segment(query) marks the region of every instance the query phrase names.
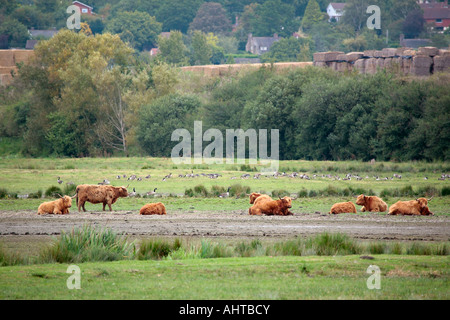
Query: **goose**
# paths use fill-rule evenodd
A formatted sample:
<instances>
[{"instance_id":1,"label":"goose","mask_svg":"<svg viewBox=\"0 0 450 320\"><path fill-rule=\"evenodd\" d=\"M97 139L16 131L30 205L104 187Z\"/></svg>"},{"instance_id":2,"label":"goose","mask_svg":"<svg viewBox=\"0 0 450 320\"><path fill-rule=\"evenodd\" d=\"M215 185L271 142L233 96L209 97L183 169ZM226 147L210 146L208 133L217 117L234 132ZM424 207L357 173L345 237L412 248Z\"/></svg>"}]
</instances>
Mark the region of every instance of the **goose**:
<instances>
[{"instance_id":1,"label":"goose","mask_svg":"<svg viewBox=\"0 0 450 320\"><path fill-rule=\"evenodd\" d=\"M58 177L57 182L58 184L62 184L63 182L64 181L60 180L60 177Z\"/></svg>"},{"instance_id":2,"label":"goose","mask_svg":"<svg viewBox=\"0 0 450 320\"><path fill-rule=\"evenodd\" d=\"M220 194L219 197L222 198L229 197L229 192L231 188L232 187L228 187L227 192L225 193Z\"/></svg>"},{"instance_id":3,"label":"goose","mask_svg":"<svg viewBox=\"0 0 450 320\"><path fill-rule=\"evenodd\" d=\"M127 196L132 197L136 196L136 193L135 188L133 188L133 192L129 193L130 194Z\"/></svg>"},{"instance_id":4,"label":"goose","mask_svg":"<svg viewBox=\"0 0 450 320\"><path fill-rule=\"evenodd\" d=\"M148 194L146 195L156 195L156 192L157 188L154 188L154 190L146 193Z\"/></svg>"}]
</instances>

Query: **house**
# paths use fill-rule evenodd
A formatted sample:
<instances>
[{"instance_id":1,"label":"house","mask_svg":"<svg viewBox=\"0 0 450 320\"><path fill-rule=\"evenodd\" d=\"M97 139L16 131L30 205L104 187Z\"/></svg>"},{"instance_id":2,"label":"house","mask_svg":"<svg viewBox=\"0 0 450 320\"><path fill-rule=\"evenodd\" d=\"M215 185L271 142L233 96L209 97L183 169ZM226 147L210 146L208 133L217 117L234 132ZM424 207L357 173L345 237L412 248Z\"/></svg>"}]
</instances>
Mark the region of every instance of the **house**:
<instances>
[{"instance_id":1,"label":"house","mask_svg":"<svg viewBox=\"0 0 450 320\"><path fill-rule=\"evenodd\" d=\"M280 41L279 40L278 34L274 34L274 36L272 37L255 37L250 33L248 36L248 40L246 45L245 50L254 54L260 55L269 51L274 42Z\"/></svg>"},{"instance_id":2,"label":"house","mask_svg":"<svg viewBox=\"0 0 450 320\"><path fill-rule=\"evenodd\" d=\"M441 31L447 30L450 26L450 5L446 2L433 2L429 3L425 2L419 4L422 9L424 13L424 20L436 30Z\"/></svg>"},{"instance_id":3,"label":"house","mask_svg":"<svg viewBox=\"0 0 450 320\"><path fill-rule=\"evenodd\" d=\"M400 36L400 46L403 47L417 49L420 47L430 46L432 41L429 39L405 39L404 35L402 33Z\"/></svg>"},{"instance_id":4,"label":"house","mask_svg":"<svg viewBox=\"0 0 450 320\"><path fill-rule=\"evenodd\" d=\"M327 13L329 17L329 22L334 21L339 21L342 16L343 16L344 12L345 3L330 3L327 8Z\"/></svg>"},{"instance_id":5,"label":"house","mask_svg":"<svg viewBox=\"0 0 450 320\"><path fill-rule=\"evenodd\" d=\"M93 12L93 7L90 6L78 1L73 1L72 4L80 8L81 15L82 14L86 14L91 15L95 14Z\"/></svg>"},{"instance_id":6,"label":"house","mask_svg":"<svg viewBox=\"0 0 450 320\"><path fill-rule=\"evenodd\" d=\"M159 48L154 48L150 49L149 54L150 52L150 56L156 56L159 52Z\"/></svg>"},{"instance_id":7,"label":"house","mask_svg":"<svg viewBox=\"0 0 450 320\"><path fill-rule=\"evenodd\" d=\"M25 49L29 50L33 50L36 45L37 44L39 40L27 40L26 43Z\"/></svg>"},{"instance_id":8,"label":"house","mask_svg":"<svg viewBox=\"0 0 450 320\"><path fill-rule=\"evenodd\" d=\"M56 28L44 30L41 30L32 28L28 30L28 32L31 38L34 39L40 38L43 39L49 39L53 37L54 35L58 33L58 29L57 31Z\"/></svg>"}]
</instances>

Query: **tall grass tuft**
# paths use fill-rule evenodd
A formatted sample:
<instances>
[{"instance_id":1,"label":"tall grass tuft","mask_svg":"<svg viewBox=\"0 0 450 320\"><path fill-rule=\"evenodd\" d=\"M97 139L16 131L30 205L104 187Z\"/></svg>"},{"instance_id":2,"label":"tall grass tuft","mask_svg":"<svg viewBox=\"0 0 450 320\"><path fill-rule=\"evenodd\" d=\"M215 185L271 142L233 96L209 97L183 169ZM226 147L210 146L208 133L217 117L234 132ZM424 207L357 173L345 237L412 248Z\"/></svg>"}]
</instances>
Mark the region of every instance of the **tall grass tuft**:
<instances>
[{"instance_id":1,"label":"tall grass tuft","mask_svg":"<svg viewBox=\"0 0 450 320\"><path fill-rule=\"evenodd\" d=\"M45 195L46 197L55 198L59 198L59 195L63 195L63 191L59 187L55 186L51 186L45 191Z\"/></svg>"},{"instance_id":2,"label":"tall grass tuft","mask_svg":"<svg viewBox=\"0 0 450 320\"><path fill-rule=\"evenodd\" d=\"M199 251L199 257L202 258L215 258L232 257L233 255L232 251L224 244L222 243L211 242L207 240L203 240L202 239L201 244Z\"/></svg>"},{"instance_id":3,"label":"tall grass tuft","mask_svg":"<svg viewBox=\"0 0 450 320\"><path fill-rule=\"evenodd\" d=\"M6 251L3 247L1 243L0 244L0 266L10 266L21 265L25 265L30 263L30 259L26 257L22 257L16 253L10 253Z\"/></svg>"},{"instance_id":4,"label":"tall grass tuft","mask_svg":"<svg viewBox=\"0 0 450 320\"><path fill-rule=\"evenodd\" d=\"M62 232L60 238L54 242L54 244L42 251L39 260L45 263L49 262L68 263L73 263L93 261L110 261L130 259L134 258L135 252L135 247L134 243L128 243L125 237L119 235L110 229L97 229L89 225L86 225L81 228L74 228L69 233Z\"/></svg>"},{"instance_id":5,"label":"tall grass tuft","mask_svg":"<svg viewBox=\"0 0 450 320\"><path fill-rule=\"evenodd\" d=\"M334 255L360 254L362 251L361 247L352 239L348 235L338 233L336 234L323 233L314 237L309 242L311 243L307 247L310 245L314 250L317 255L321 256Z\"/></svg>"},{"instance_id":6,"label":"tall grass tuft","mask_svg":"<svg viewBox=\"0 0 450 320\"><path fill-rule=\"evenodd\" d=\"M138 260L161 259L168 256L175 251L179 250L182 246L181 240L177 238L171 244L168 240L158 239L152 239L144 240L141 244L139 249L137 252L136 256Z\"/></svg>"}]
</instances>

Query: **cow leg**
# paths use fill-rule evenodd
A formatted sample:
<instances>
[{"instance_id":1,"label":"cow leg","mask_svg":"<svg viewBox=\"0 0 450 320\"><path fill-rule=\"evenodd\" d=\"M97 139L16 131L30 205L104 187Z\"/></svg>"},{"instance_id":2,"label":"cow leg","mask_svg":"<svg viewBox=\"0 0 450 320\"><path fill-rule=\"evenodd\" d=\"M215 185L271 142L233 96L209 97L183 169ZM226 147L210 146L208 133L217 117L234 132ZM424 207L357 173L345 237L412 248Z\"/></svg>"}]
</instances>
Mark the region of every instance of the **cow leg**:
<instances>
[{"instance_id":1,"label":"cow leg","mask_svg":"<svg viewBox=\"0 0 450 320\"><path fill-rule=\"evenodd\" d=\"M111 213L112 211L111 203L108 203L109 209Z\"/></svg>"},{"instance_id":2,"label":"cow leg","mask_svg":"<svg viewBox=\"0 0 450 320\"><path fill-rule=\"evenodd\" d=\"M103 202L103 211L105 211L106 202Z\"/></svg>"}]
</instances>

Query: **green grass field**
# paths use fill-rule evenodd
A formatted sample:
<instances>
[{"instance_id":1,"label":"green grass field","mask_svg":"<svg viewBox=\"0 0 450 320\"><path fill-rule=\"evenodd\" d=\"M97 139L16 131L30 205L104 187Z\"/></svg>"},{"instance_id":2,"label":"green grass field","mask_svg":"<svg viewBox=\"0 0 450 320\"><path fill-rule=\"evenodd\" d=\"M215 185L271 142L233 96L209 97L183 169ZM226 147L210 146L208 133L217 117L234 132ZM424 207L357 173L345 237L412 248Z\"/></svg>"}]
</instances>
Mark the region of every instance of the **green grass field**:
<instances>
[{"instance_id":1,"label":"green grass field","mask_svg":"<svg viewBox=\"0 0 450 320\"><path fill-rule=\"evenodd\" d=\"M274 191L284 191L294 196L300 193L307 196L299 199L298 212L326 212L334 202L354 200L355 196L361 193L381 195L389 205L401 199L412 199L422 196L435 196L430 206L435 214L450 214L450 180L438 180L441 174L450 172L450 164L443 162L436 163L414 162L401 163L381 162L372 165L366 162L350 161L337 162L327 161L281 161L279 171L289 174L295 171L309 176L310 180L297 178L264 176L253 180L253 175L259 172L262 166L233 164L229 165L175 165L169 158L105 158L51 159L5 158L0 159L0 188L6 189L8 193L19 196L40 191L44 194L46 190L52 186L58 186L63 190L68 187L67 182L78 184L97 184L107 178L115 186L128 186L129 191L135 189L138 194L143 195L157 187L157 194L163 195L169 209L194 210L241 210L249 207L244 193L241 199L219 199L215 196L190 198L180 198L186 191L200 185L210 192L214 185L225 190L230 186L238 185L252 192L262 192L270 194ZM40 199L0 199L0 210L34 210L40 203ZM152 199L134 199L122 199L113 207L117 210L136 210ZM117 175L135 175L143 180L116 179ZM363 180L343 180L348 173L361 176ZM214 180L201 174L217 173L222 176ZM192 173L200 175L194 178L177 177ZM251 174L249 179L241 179L242 174ZM395 178L391 180L394 174L402 174L402 179ZM172 178L162 181L167 174L172 174ZM60 186L57 182L59 176L63 182ZM334 180L337 175L342 180ZM148 175L152 176L148 179L144 179Z\"/></svg>"},{"instance_id":2,"label":"green grass field","mask_svg":"<svg viewBox=\"0 0 450 320\"><path fill-rule=\"evenodd\" d=\"M69 290L66 285L68 263L49 263L39 262L0 267L0 299L252 299L449 299L449 253L443 255L392 254L386 249L384 254L376 254L377 246L387 246L375 243L370 254L374 260L361 259L359 254L329 255L325 256L311 255L301 256L270 254L246 257L228 256L220 258L190 258L188 254L180 260L170 256L163 259L140 260L136 259L107 262L77 262L81 270L81 290ZM169 158L136 158L32 159L11 157L0 159L0 187L3 191L3 197L0 201L0 211L36 210L43 199L22 199L17 196L46 190L52 186L68 188L66 182L96 184L108 178L112 185L124 185L142 195L156 188L160 196L153 198L134 197L121 199L113 206L113 210L138 211L143 204L156 201L163 201L168 211L177 210L190 214L200 211L216 212L248 209L249 205L245 192L287 193L299 198L293 201L292 212L299 213L328 212L333 203L352 200L361 192L379 195L390 205L399 200L413 199L421 196L434 197L428 206L437 215L450 216L450 180L437 180L442 175L450 172L450 165L444 162L438 163L413 162L403 163L379 162L373 165L356 161L335 162L315 161L281 161L279 172L307 174L311 179L290 178L286 176L251 178L262 168L252 165L174 165ZM226 199L220 198L215 195L187 197L185 191L200 185L209 192L216 186L224 190L236 184L243 193L239 199L234 195ZM366 282L370 274L365 272L370 265L377 265L381 271L381 290L368 290ZM118 180L116 175L143 177L142 181ZM342 180L348 173L361 176L362 180ZM101 205L86 204L87 210L101 210ZM218 173L222 176L212 180L202 174ZM194 178L178 177L192 172L200 175ZM241 174L251 174L250 179L241 179ZM390 179L395 174L402 174L402 179ZM329 179L326 175L339 176L341 180ZM58 176L64 181L60 186L57 182ZM162 181L170 172L173 177Z\"/></svg>"},{"instance_id":3,"label":"green grass field","mask_svg":"<svg viewBox=\"0 0 450 320\"><path fill-rule=\"evenodd\" d=\"M28 266L0 268L0 299L163 299L168 300L189 299L242 299L247 300L269 299L414 299L449 299L449 258L438 256L406 256L376 255L374 260L366 260L354 255L350 256L322 257L265 257L174 260L124 261L79 264L81 271L81 290L68 290L66 283L71 274L66 273L69 264L47 264ZM371 275L365 272L370 265L377 265L380 269L380 289L368 289L366 282Z\"/></svg>"}]
</instances>

